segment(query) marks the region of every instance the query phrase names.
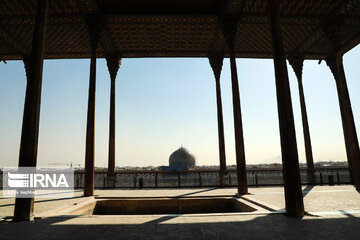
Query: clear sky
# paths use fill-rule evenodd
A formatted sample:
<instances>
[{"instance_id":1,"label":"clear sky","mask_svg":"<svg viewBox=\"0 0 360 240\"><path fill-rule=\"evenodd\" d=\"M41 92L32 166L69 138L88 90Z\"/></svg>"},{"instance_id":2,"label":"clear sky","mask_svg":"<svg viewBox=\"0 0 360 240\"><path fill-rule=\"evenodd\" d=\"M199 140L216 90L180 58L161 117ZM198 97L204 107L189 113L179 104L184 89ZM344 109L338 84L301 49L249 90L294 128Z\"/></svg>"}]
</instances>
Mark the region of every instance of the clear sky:
<instances>
[{"instance_id":1,"label":"clear sky","mask_svg":"<svg viewBox=\"0 0 360 240\"><path fill-rule=\"evenodd\" d=\"M212 71L206 58L189 59L185 58L146 58L142 59L123 59L116 81L116 166L152 166L167 165L169 155L182 145L195 155L198 165L218 165L218 149L215 82ZM38 166L47 166L54 163L71 163L84 165L87 105L90 61L86 60L45 60L44 65L38 155ZM273 60L245 59L237 59L246 154L246 159L248 164L280 162L280 147ZM319 66L318 61L305 61L303 81L315 162L321 160L345 161L346 156L335 82L324 60ZM17 166L19 150L26 80L22 61L8 61L8 64L0 63L0 167L9 166ZM97 59L96 111L96 154L95 165L99 167L107 167L108 145L110 81L105 59ZM235 164L235 156L230 72L229 59L225 59L221 76L227 164ZM360 132L360 46L344 55L344 64L356 126ZM305 163L305 157L297 82L292 69L288 65L300 161Z\"/></svg>"}]
</instances>

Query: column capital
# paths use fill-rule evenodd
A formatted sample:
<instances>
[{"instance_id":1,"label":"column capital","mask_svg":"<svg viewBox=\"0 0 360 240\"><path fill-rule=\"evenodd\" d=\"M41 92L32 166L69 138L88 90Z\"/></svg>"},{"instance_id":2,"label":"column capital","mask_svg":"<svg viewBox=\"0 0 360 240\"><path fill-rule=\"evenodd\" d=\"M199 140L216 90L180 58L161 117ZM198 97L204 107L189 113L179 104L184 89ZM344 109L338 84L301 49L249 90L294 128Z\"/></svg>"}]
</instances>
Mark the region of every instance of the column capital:
<instances>
[{"instance_id":1,"label":"column capital","mask_svg":"<svg viewBox=\"0 0 360 240\"><path fill-rule=\"evenodd\" d=\"M232 55L232 53L234 49L236 32L237 32L237 28L238 18L236 17L231 17L227 16L222 18L221 27L222 32L227 44L230 51Z\"/></svg>"},{"instance_id":2,"label":"column capital","mask_svg":"<svg viewBox=\"0 0 360 240\"><path fill-rule=\"evenodd\" d=\"M215 78L216 81L220 81L220 77L222 69L224 56L223 52L218 52L214 53L209 53L208 56L209 62L212 68Z\"/></svg>"},{"instance_id":3,"label":"column capital","mask_svg":"<svg viewBox=\"0 0 360 240\"><path fill-rule=\"evenodd\" d=\"M338 54L332 54L325 58L326 63L327 65L330 69L336 81L340 80L339 79L339 70L337 65L337 58L341 58L339 59L342 63L342 55Z\"/></svg>"},{"instance_id":4,"label":"column capital","mask_svg":"<svg viewBox=\"0 0 360 240\"><path fill-rule=\"evenodd\" d=\"M101 37L102 30L104 26L104 21L101 15L97 14L89 14L91 15L87 15L85 19L88 29L90 45L92 51L96 51L97 47Z\"/></svg>"},{"instance_id":5,"label":"column capital","mask_svg":"<svg viewBox=\"0 0 360 240\"><path fill-rule=\"evenodd\" d=\"M23 56L23 60L26 76L26 78L29 79L29 78L31 74L30 75L31 67L31 57L29 55L25 55Z\"/></svg>"},{"instance_id":6,"label":"column capital","mask_svg":"<svg viewBox=\"0 0 360 240\"><path fill-rule=\"evenodd\" d=\"M114 54L116 55L106 55L106 60L108 69L110 76L111 79L115 80L118 70L122 62L122 59L120 55L118 54Z\"/></svg>"},{"instance_id":7,"label":"column capital","mask_svg":"<svg viewBox=\"0 0 360 240\"><path fill-rule=\"evenodd\" d=\"M289 63L292 67L298 80L298 81L302 81L302 75L303 67L304 57L302 56L293 56L288 58Z\"/></svg>"}]
</instances>

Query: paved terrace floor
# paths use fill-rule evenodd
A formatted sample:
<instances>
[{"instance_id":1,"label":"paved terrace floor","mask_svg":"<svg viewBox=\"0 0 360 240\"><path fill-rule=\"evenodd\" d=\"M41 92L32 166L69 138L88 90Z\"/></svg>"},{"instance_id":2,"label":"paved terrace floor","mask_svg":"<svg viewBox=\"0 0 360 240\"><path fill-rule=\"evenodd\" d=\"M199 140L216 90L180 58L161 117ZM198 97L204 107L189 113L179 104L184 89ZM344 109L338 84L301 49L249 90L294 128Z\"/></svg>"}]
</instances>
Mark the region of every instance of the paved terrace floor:
<instances>
[{"instance_id":1,"label":"paved terrace floor","mask_svg":"<svg viewBox=\"0 0 360 240\"><path fill-rule=\"evenodd\" d=\"M67 216L51 217L23 223L11 223L3 219L0 224L0 239L7 239L125 239L360 239L360 195L352 186L343 185L339 186L305 186L303 190L305 207L307 214L302 220L289 218L280 213L284 211L284 195L282 187L262 187L249 189L250 194L242 197L244 201L248 201L256 205L264 207L272 212L244 213L212 214L153 215L111 216ZM96 190L95 194L101 197L137 197L230 196L236 193L236 188L215 189L211 188L205 189L170 189L148 190ZM35 199L35 216L39 216L53 209L58 209L64 206L82 202L87 199L81 197L82 191L77 191L74 198L62 199ZM0 216L12 216L14 199L0 198Z\"/></svg>"}]
</instances>

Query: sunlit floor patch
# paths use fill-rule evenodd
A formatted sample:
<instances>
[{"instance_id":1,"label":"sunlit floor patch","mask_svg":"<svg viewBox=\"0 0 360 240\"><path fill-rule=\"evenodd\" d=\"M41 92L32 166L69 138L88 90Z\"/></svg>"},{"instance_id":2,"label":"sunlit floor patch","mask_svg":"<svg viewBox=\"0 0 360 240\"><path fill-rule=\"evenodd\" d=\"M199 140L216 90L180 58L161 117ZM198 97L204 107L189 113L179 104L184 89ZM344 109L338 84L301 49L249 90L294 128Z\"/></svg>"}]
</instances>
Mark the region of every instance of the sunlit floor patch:
<instances>
[{"instance_id":1,"label":"sunlit floor patch","mask_svg":"<svg viewBox=\"0 0 360 240\"><path fill-rule=\"evenodd\" d=\"M323 217L336 215L340 216L339 215L355 217L359 217L360 219L360 210L340 210L336 211L321 211L307 212L310 214L316 216L321 216ZM354 216L355 215L357 216Z\"/></svg>"}]
</instances>

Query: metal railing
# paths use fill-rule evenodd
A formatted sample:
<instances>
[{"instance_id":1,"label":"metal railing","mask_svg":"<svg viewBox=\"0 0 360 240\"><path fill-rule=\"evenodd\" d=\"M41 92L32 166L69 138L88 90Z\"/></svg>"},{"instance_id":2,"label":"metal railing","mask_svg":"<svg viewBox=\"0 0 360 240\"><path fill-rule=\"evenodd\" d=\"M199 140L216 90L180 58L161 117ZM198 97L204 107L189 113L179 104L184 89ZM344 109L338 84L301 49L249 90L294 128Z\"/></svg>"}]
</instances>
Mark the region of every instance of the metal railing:
<instances>
[{"instance_id":1,"label":"metal railing","mask_svg":"<svg viewBox=\"0 0 360 240\"><path fill-rule=\"evenodd\" d=\"M114 184L115 188L190 188L213 187L220 187L220 172L217 170L206 170L194 171L189 171L164 172L160 171L115 171ZM314 174L314 180L316 185L335 184L348 184L352 183L349 169L345 167L328 167L324 168L316 168ZM283 185L283 178L282 169L249 169L247 172L247 180L248 186L276 186ZM109 176L107 172L95 172L95 178L94 180L95 188L108 188L108 178ZM236 170L229 170L224 173L225 187L237 187L237 179ZM76 171L74 176L75 188L83 188L84 184L84 171ZM306 169L300 169L302 185L306 185L310 183L310 178Z\"/></svg>"},{"instance_id":2,"label":"metal railing","mask_svg":"<svg viewBox=\"0 0 360 240\"><path fill-rule=\"evenodd\" d=\"M193 171L188 171L165 172L161 171L116 171L114 174L114 188L120 188L189 188L216 187L220 187L220 172L217 170L199 170ZM314 174L314 180L316 185L339 184L352 184L350 170L346 167L324 167L322 168L316 168ZM283 185L283 178L282 169L247 169L247 180L248 186L278 186ZM108 188L108 178L109 176L107 172L95 172L95 177L94 182L95 188ZM237 187L237 179L236 170L229 170L224 173L225 187ZM74 176L74 184L75 188L84 188L84 171L75 171ZM300 169L301 179L302 184L306 185L310 183L308 172L306 169ZM2 189L2 173L0 170L0 186Z\"/></svg>"}]
</instances>

